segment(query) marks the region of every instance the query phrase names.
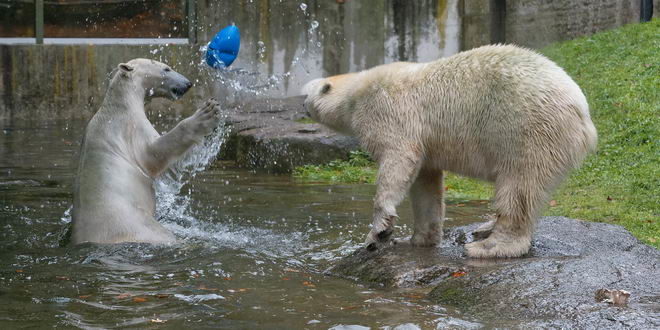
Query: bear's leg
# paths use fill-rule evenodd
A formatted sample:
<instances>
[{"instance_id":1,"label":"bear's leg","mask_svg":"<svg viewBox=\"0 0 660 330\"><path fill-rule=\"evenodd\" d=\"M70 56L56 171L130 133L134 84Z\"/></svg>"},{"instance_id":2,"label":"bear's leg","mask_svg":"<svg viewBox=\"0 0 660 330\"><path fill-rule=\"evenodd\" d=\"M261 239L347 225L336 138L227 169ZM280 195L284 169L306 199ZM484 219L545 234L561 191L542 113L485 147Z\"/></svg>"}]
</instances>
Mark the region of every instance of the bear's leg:
<instances>
[{"instance_id":1,"label":"bear's leg","mask_svg":"<svg viewBox=\"0 0 660 330\"><path fill-rule=\"evenodd\" d=\"M377 189L374 201L374 210L372 228L367 237L365 244L368 250L373 250L377 249L379 244L388 243L393 232L394 225L397 219L396 208L403 200L412 183L415 179L421 166L420 155L412 152L413 148L409 150L398 150L395 152L390 152L379 157L379 168L377 178Z\"/></svg>"},{"instance_id":2,"label":"bear's leg","mask_svg":"<svg viewBox=\"0 0 660 330\"><path fill-rule=\"evenodd\" d=\"M154 177L159 175L164 171L175 161L185 154L185 152L195 144L201 142L204 137L212 132L214 128L218 126L220 121L219 114L220 109L217 100L211 99L206 102L204 106L196 111L193 115L183 120L169 132L159 137L152 143L147 146L147 151L144 156L143 163L147 171Z\"/></svg>"},{"instance_id":3,"label":"bear's leg","mask_svg":"<svg viewBox=\"0 0 660 330\"><path fill-rule=\"evenodd\" d=\"M443 198L444 186L444 173L440 171L424 170L423 168L420 172L412 186L410 192L412 202L414 217L414 233L411 239L412 245L425 247L438 245L441 241L443 233L442 230L445 210L445 206Z\"/></svg>"},{"instance_id":4,"label":"bear's leg","mask_svg":"<svg viewBox=\"0 0 660 330\"><path fill-rule=\"evenodd\" d=\"M496 193L494 206L498 215L490 234L486 239L465 245L468 256L477 258L500 257L519 257L528 252L530 247L535 218L547 196L544 186L537 180L516 180L508 178L496 184Z\"/></svg>"}]
</instances>

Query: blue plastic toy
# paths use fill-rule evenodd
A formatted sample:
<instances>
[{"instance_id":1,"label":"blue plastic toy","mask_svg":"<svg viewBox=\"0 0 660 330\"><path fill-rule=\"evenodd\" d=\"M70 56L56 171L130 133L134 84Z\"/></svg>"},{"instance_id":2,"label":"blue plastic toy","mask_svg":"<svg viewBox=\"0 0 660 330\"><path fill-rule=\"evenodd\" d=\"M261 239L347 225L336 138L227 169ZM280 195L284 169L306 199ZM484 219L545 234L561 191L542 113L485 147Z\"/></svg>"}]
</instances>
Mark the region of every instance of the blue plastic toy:
<instances>
[{"instance_id":1,"label":"blue plastic toy","mask_svg":"<svg viewBox=\"0 0 660 330\"><path fill-rule=\"evenodd\" d=\"M217 33L207 47L206 57L206 61L208 65L214 68L224 68L230 66L236 58L238 54L240 46L240 30L233 24L226 27Z\"/></svg>"}]
</instances>

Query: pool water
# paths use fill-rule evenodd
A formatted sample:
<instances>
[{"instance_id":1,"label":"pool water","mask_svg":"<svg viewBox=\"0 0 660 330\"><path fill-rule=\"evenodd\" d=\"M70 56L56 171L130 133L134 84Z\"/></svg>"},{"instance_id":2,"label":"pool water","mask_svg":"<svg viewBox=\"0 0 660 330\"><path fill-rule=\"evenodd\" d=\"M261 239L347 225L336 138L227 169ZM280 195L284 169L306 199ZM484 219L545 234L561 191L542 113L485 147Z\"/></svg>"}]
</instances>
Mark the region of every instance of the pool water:
<instances>
[{"instance_id":1,"label":"pool water","mask_svg":"<svg viewBox=\"0 0 660 330\"><path fill-rule=\"evenodd\" d=\"M0 329L32 327L99 328L127 327L192 328L278 328L282 329L359 327L408 329L446 327L473 328L486 323L425 300L425 289L391 289L360 284L348 279L327 276L322 273L335 262L359 247L369 229L374 186L363 184L314 184L298 182L290 177L237 168L231 162L215 162L205 170L185 175L181 182L160 182L158 219L179 238L179 244L171 246L152 246L147 244L83 245L63 245L69 222L77 155L85 122L55 121L34 123L24 122L0 124ZM484 201L448 201L447 227L483 220L487 205ZM402 221L395 235L400 238L411 234L411 212L406 201L399 211Z\"/></svg>"}]
</instances>

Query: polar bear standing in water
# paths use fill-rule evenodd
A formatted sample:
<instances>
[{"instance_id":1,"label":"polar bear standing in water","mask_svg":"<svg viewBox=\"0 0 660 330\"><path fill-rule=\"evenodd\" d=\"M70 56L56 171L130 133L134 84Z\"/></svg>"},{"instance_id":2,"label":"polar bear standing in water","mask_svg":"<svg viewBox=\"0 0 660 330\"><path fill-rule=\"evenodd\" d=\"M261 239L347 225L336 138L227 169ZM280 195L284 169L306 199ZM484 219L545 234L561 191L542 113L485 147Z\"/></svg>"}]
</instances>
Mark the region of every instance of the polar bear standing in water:
<instances>
[{"instance_id":1,"label":"polar bear standing in water","mask_svg":"<svg viewBox=\"0 0 660 330\"><path fill-rule=\"evenodd\" d=\"M156 131L145 115L144 104L154 97L164 97L174 100L185 94L192 85L189 80L163 63L146 59L135 59L125 63L120 64L110 83L104 101L87 126L82 147L74 195L72 240L74 244L85 242L106 243L133 242L166 243L175 241L174 236L155 220L155 194L152 182L192 146L199 142L219 124L218 105L214 100L210 100L192 116L181 121L174 129L162 136Z\"/></svg>"},{"instance_id":2,"label":"polar bear standing in water","mask_svg":"<svg viewBox=\"0 0 660 330\"><path fill-rule=\"evenodd\" d=\"M476 236L482 239L466 245L467 254L472 257L517 257L527 253L530 248L535 219L553 191L571 169L577 168L589 152L596 148L597 136L585 97L574 81L556 64L535 52L512 46L496 45L482 47L427 63L391 63L360 72L314 80L303 86L306 108L313 119L340 132L358 137L363 147L370 152L379 165L372 228L366 240L367 247L374 248L390 239L397 216L396 209L410 189L414 213L414 234L410 241L417 246L435 246L441 241L444 211L443 192L443 174L445 170L495 183L494 207L498 218L480 227Z\"/></svg>"}]
</instances>

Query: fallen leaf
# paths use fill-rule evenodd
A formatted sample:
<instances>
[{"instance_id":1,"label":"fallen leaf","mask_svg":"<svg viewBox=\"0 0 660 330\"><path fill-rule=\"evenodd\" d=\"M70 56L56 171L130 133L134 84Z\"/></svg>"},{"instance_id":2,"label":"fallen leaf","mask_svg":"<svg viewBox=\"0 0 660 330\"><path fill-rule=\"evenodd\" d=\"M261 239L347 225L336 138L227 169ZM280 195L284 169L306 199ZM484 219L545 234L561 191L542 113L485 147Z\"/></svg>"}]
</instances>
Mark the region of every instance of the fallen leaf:
<instances>
[{"instance_id":1,"label":"fallen leaf","mask_svg":"<svg viewBox=\"0 0 660 330\"><path fill-rule=\"evenodd\" d=\"M287 281L291 279L287 277L282 277L282 280Z\"/></svg>"},{"instance_id":2,"label":"fallen leaf","mask_svg":"<svg viewBox=\"0 0 660 330\"><path fill-rule=\"evenodd\" d=\"M69 278L65 276L56 276L56 279L59 280L69 280Z\"/></svg>"},{"instance_id":3,"label":"fallen leaf","mask_svg":"<svg viewBox=\"0 0 660 330\"><path fill-rule=\"evenodd\" d=\"M161 299L166 298L167 298L171 295L167 294L157 294L154 296Z\"/></svg>"},{"instance_id":4,"label":"fallen leaf","mask_svg":"<svg viewBox=\"0 0 660 330\"><path fill-rule=\"evenodd\" d=\"M340 307L341 310L353 310L359 308L359 306L347 306L343 307Z\"/></svg>"},{"instance_id":5,"label":"fallen leaf","mask_svg":"<svg viewBox=\"0 0 660 330\"><path fill-rule=\"evenodd\" d=\"M201 285L197 288L200 290L211 291L217 291L220 289L216 288L209 288L203 285Z\"/></svg>"},{"instance_id":6,"label":"fallen leaf","mask_svg":"<svg viewBox=\"0 0 660 330\"><path fill-rule=\"evenodd\" d=\"M226 277L223 279L228 281L233 279L230 277Z\"/></svg>"},{"instance_id":7,"label":"fallen leaf","mask_svg":"<svg viewBox=\"0 0 660 330\"><path fill-rule=\"evenodd\" d=\"M624 290L616 290L600 289L596 291L595 296L596 301L600 302L604 302L619 306L626 305L630 296L630 293Z\"/></svg>"},{"instance_id":8,"label":"fallen leaf","mask_svg":"<svg viewBox=\"0 0 660 330\"><path fill-rule=\"evenodd\" d=\"M550 207L553 207L557 205L557 201L555 200L551 200L549 203Z\"/></svg>"},{"instance_id":9,"label":"fallen leaf","mask_svg":"<svg viewBox=\"0 0 660 330\"><path fill-rule=\"evenodd\" d=\"M80 299L86 299L92 296L90 295L81 295L77 297Z\"/></svg>"},{"instance_id":10,"label":"fallen leaf","mask_svg":"<svg viewBox=\"0 0 660 330\"><path fill-rule=\"evenodd\" d=\"M166 322L168 320L162 320L158 318L154 319L151 319L150 322L153 323L157 323L161 324Z\"/></svg>"},{"instance_id":11,"label":"fallen leaf","mask_svg":"<svg viewBox=\"0 0 660 330\"><path fill-rule=\"evenodd\" d=\"M613 200L614 199L609 196L607 196L607 200L610 201L611 201Z\"/></svg>"},{"instance_id":12,"label":"fallen leaf","mask_svg":"<svg viewBox=\"0 0 660 330\"><path fill-rule=\"evenodd\" d=\"M134 299L133 297L133 302L139 303L146 302L147 300L146 298L140 297L135 297Z\"/></svg>"},{"instance_id":13,"label":"fallen leaf","mask_svg":"<svg viewBox=\"0 0 660 330\"><path fill-rule=\"evenodd\" d=\"M16 272L17 273L22 273L25 271L21 269L17 269Z\"/></svg>"},{"instance_id":14,"label":"fallen leaf","mask_svg":"<svg viewBox=\"0 0 660 330\"><path fill-rule=\"evenodd\" d=\"M124 293L120 294L116 296L115 295L115 299L122 299L126 298L131 297L131 294L127 293Z\"/></svg>"},{"instance_id":15,"label":"fallen leaf","mask_svg":"<svg viewBox=\"0 0 660 330\"><path fill-rule=\"evenodd\" d=\"M298 273L301 271L296 269L290 268L285 268L284 271L287 272L293 272Z\"/></svg>"},{"instance_id":16,"label":"fallen leaf","mask_svg":"<svg viewBox=\"0 0 660 330\"><path fill-rule=\"evenodd\" d=\"M461 203L457 204L456 205L456 206L461 207L465 206L465 204Z\"/></svg>"},{"instance_id":17,"label":"fallen leaf","mask_svg":"<svg viewBox=\"0 0 660 330\"><path fill-rule=\"evenodd\" d=\"M464 276L467 274L465 271L456 271L451 274L452 277L456 278Z\"/></svg>"},{"instance_id":18,"label":"fallen leaf","mask_svg":"<svg viewBox=\"0 0 660 330\"><path fill-rule=\"evenodd\" d=\"M311 282L307 281L303 281L302 285L303 284L304 286L313 287L317 287Z\"/></svg>"},{"instance_id":19,"label":"fallen leaf","mask_svg":"<svg viewBox=\"0 0 660 330\"><path fill-rule=\"evenodd\" d=\"M446 186L445 186L444 190L447 191L451 189L451 187L452 186L448 185Z\"/></svg>"}]
</instances>

